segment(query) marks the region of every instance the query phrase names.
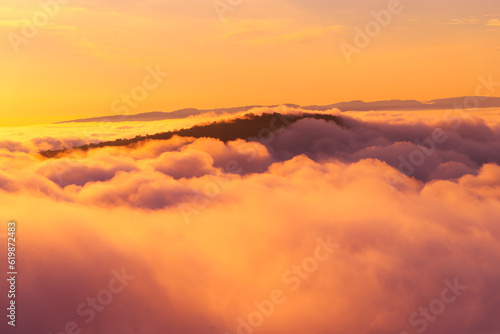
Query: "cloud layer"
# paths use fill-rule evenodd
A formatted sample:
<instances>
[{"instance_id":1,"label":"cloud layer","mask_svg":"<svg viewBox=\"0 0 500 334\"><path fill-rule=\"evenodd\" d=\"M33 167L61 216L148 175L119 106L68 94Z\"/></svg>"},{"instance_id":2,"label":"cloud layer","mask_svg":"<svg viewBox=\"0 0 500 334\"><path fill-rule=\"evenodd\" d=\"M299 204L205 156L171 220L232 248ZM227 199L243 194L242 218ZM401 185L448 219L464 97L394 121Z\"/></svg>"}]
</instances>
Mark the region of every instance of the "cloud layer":
<instances>
[{"instance_id":1,"label":"cloud layer","mask_svg":"<svg viewBox=\"0 0 500 334\"><path fill-rule=\"evenodd\" d=\"M5 142L0 149L0 220L18 222L18 298L19 312L17 333L60 333L72 321L85 333L305 333L321 334L332 333L496 333L499 327L500 297L498 286L500 251L500 155L500 130L496 117L444 113L414 121L411 114L401 120L394 114L344 113L345 128L320 120L304 119L255 142L241 140L225 143L209 138L198 139L177 137L164 141L148 141L134 148L105 148L72 154L60 159L44 159L31 152L47 141ZM115 274L123 270L134 278L104 306L101 302ZM89 316L79 316L77 309L90 310L87 298L94 298L102 308L88 324ZM272 305L267 302L280 290L282 303ZM331 252L321 246L329 240L339 245ZM401 157L407 161L413 172L401 167ZM448 284L464 288L455 291ZM64 135L54 139L64 142Z\"/></svg>"}]
</instances>

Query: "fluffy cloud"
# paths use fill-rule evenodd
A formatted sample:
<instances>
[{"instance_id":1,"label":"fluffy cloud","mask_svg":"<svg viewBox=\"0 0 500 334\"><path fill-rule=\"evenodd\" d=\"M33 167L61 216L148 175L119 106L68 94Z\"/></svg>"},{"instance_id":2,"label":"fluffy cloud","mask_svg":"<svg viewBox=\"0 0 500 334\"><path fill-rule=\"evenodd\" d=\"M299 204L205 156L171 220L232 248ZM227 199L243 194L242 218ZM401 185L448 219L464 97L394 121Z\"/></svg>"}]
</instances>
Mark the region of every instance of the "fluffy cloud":
<instances>
[{"instance_id":1,"label":"fluffy cloud","mask_svg":"<svg viewBox=\"0 0 500 334\"><path fill-rule=\"evenodd\" d=\"M207 153L199 151L190 151L186 152L180 153L174 152L167 152L162 154L155 162L153 166L156 170L171 176L176 179L188 177L200 177L207 174L211 171L213 163L212 157Z\"/></svg>"},{"instance_id":2,"label":"fluffy cloud","mask_svg":"<svg viewBox=\"0 0 500 334\"><path fill-rule=\"evenodd\" d=\"M409 176L428 181L438 178L458 177L468 173L475 173L483 164L491 162L500 164L500 133L497 127L491 127L483 120L479 118L464 119L449 115L447 118L431 123L391 124L352 118L348 116L342 116L345 124L345 129L329 122L307 119L302 120L277 133L274 140L266 146L278 160L289 159L299 154L306 154L313 159L319 161L333 158L349 162L354 162L366 158L373 158L386 162ZM465 168L456 169L448 174L443 174L445 166L457 166L451 163L462 164Z\"/></svg>"},{"instance_id":3,"label":"fluffy cloud","mask_svg":"<svg viewBox=\"0 0 500 334\"><path fill-rule=\"evenodd\" d=\"M84 333L110 332L131 333L237 333L242 323L258 322L255 333L402 333L441 333L494 333L500 327L498 287L500 252L500 171L498 151L499 129L492 120L469 119L459 124L441 119L420 122L377 120L363 114L345 114L345 128L319 120L301 120L260 143L240 140L226 143L213 139L173 138L166 141L149 141L130 148L112 147L71 154L61 159L46 159L21 151L0 150L0 221L16 220L19 228L19 295L16 302L23 308L16 327L20 333L63 331L68 322L74 321ZM423 150L423 143L438 127L447 136L414 172L411 178L398 171L399 155L410 161L410 153ZM100 303L116 271L123 270L134 279L105 305ZM83 302L87 311L88 300L96 299L100 310L88 324L76 311ZM455 295L447 284L465 287L440 309L443 288L448 299ZM271 306L267 301L277 289L281 291L283 302ZM317 240L339 244L330 254ZM314 261L318 253L325 259ZM256 312L266 312L260 319Z\"/></svg>"},{"instance_id":4,"label":"fluffy cloud","mask_svg":"<svg viewBox=\"0 0 500 334\"><path fill-rule=\"evenodd\" d=\"M0 141L0 149L5 149L11 152L17 152L15 151L24 152L29 152L29 150L21 144L13 141L7 140L3 141Z\"/></svg>"}]
</instances>

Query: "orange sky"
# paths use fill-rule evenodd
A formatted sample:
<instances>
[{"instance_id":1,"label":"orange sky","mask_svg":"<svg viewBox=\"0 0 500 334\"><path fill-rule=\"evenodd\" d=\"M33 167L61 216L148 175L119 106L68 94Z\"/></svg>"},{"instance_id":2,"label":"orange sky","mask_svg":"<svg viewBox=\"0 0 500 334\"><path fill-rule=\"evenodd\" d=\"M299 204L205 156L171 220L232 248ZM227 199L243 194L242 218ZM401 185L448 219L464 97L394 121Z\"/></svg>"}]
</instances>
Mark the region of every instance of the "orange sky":
<instances>
[{"instance_id":1,"label":"orange sky","mask_svg":"<svg viewBox=\"0 0 500 334\"><path fill-rule=\"evenodd\" d=\"M342 42L354 45L355 27L364 29L366 24L374 20L370 11L388 10L390 1L361 0L354 3L317 0L296 0L280 1L244 0L234 7L224 0L217 2L223 12L216 10L212 0L157 1L149 0L138 2L110 0L83 1L78 0L41 1L52 4L49 16L36 0L3 0L0 9L1 60L0 99L0 125L43 123L92 116L172 110L189 107L208 108L289 103L302 104L327 104L346 100L415 99L429 99L474 94L478 76L500 77L500 3L493 1L439 0L401 1L398 12L391 15L390 22L371 38L369 46L359 47L349 63L341 50ZM170 74L154 82L146 68L157 68ZM123 96L132 94L140 98L129 102L122 101ZM26 28L27 22L35 22L36 31Z\"/></svg>"}]
</instances>

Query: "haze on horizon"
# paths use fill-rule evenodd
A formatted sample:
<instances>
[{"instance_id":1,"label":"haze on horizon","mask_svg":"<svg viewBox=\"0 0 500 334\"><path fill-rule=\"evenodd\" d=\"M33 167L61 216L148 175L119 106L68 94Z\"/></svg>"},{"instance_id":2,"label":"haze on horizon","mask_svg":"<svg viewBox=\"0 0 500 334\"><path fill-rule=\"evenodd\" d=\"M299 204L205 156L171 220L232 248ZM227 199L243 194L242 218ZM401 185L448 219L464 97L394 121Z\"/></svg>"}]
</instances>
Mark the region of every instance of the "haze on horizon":
<instances>
[{"instance_id":1,"label":"haze on horizon","mask_svg":"<svg viewBox=\"0 0 500 334\"><path fill-rule=\"evenodd\" d=\"M475 95L479 77L500 77L500 42L500 3L493 1L440 0L402 1L386 25L364 47L354 44L357 27L363 29L374 20L373 14L388 10L391 2L371 0L344 2L294 0L282 1L245 0L227 10L217 12L211 0L159 1L147 0L139 2L104 0L89 1L73 0L54 8L51 17L26 37L26 21L43 18L44 10L37 0L4 0L0 6L0 34L4 37L0 45L1 75L0 86L0 125L47 123L78 118L113 115L127 112L131 114L187 108L208 109L249 105L277 105L285 103L304 105L322 105L343 101L360 100L369 101L399 99L429 100L437 98ZM147 93L141 101L123 102L123 94L128 95L139 86L144 86ZM342 50L342 43L353 45L359 50L348 60Z\"/></svg>"}]
</instances>

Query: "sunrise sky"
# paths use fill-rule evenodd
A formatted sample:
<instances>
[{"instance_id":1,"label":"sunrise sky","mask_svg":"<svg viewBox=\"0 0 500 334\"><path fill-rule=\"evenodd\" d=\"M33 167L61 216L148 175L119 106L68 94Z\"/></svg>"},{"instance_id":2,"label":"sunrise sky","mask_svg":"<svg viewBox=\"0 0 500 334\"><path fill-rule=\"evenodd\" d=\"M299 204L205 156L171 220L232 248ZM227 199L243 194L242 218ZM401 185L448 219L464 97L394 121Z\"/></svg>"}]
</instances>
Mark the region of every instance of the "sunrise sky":
<instances>
[{"instance_id":1,"label":"sunrise sky","mask_svg":"<svg viewBox=\"0 0 500 334\"><path fill-rule=\"evenodd\" d=\"M112 107L112 103L144 81L148 66L170 73L157 88L150 91L145 99L130 109L131 113L172 110L191 107L208 108L294 103L303 105L326 104L348 100L417 99L421 100L474 94L478 76L500 73L500 5L498 1L435 0L401 1L401 10L380 33L348 63L340 48L342 42L353 44L356 26L361 28L374 19L369 12L387 9L389 1L363 0L357 1L297 0L245 0L219 15L212 0L120 1L116 0L68 1L31 37L23 35L24 18L43 20L43 10L37 0L4 0L0 6L1 64L0 95L0 124L11 125L53 122L83 117L118 114L117 109Z\"/></svg>"},{"instance_id":2,"label":"sunrise sky","mask_svg":"<svg viewBox=\"0 0 500 334\"><path fill-rule=\"evenodd\" d=\"M500 96L500 0L171 0L1 0L0 5L0 244L0 272L13 274L10 221L16 224L16 297L9 297L13 280L0 280L0 308L5 311L15 298L16 314L1 314L0 333L241 334L499 334L500 322L500 98L484 100L483 96ZM159 117L113 117L71 123L63 120L199 108ZM351 100L375 101L397 99L423 101L419 103L390 103L323 106ZM441 103L425 103L433 99L453 98ZM4 320L16 318L16 327Z\"/></svg>"}]
</instances>

